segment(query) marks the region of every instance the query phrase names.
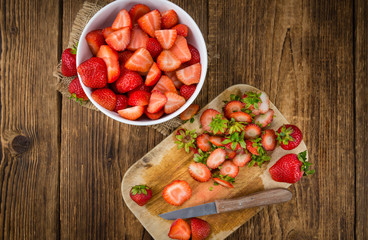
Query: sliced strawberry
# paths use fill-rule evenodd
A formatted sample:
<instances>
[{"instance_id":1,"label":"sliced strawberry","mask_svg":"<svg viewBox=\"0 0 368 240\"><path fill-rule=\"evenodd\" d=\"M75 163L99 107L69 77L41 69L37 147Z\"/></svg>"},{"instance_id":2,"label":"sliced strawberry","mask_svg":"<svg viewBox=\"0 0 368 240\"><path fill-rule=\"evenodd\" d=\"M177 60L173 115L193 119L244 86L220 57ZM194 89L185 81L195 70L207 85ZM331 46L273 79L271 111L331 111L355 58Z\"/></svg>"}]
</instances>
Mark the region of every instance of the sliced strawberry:
<instances>
[{"instance_id":1,"label":"sliced strawberry","mask_svg":"<svg viewBox=\"0 0 368 240\"><path fill-rule=\"evenodd\" d=\"M245 138L248 139L256 138L260 136L261 134L261 129L258 125L254 124L248 124L244 129L245 134Z\"/></svg>"},{"instance_id":2,"label":"sliced strawberry","mask_svg":"<svg viewBox=\"0 0 368 240\"><path fill-rule=\"evenodd\" d=\"M156 113L162 109L164 109L163 108L167 102L167 98L165 95L158 91L152 91L147 110L147 112L152 113Z\"/></svg>"},{"instance_id":3,"label":"sliced strawberry","mask_svg":"<svg viewBox=\"0 0 368 240\"><path fill-rule=\"evenodd\" d=\"M129 10L129 14L131 18L131 20L133 24L137 23L138 19L144 15L151 11L149 7L143 4L136 4Z\"/></svg>"},{"instance_id":4,"label":"sliced strawberry","mask_svg":"<svg viewBox=\"0 0 368 240\"><path fill-rule=\"evenodd\" d=\"M131 106L144 106L148 105L151 93L144 91L134 91L129 97L128 104Z\"/></svg>"},{"instance_id":5,"label":"sliced strawberry","mask_svg":"<svg viewBox=\"0 0 368 240\"><path fill-rule=\"evenodd\" d=\"M206 133L199 135L196 140L198 148L205 152L209 151L211 148L211 143L209 141L209 137L211 137L207 134Z\"/></svg>"},{"instance_id":6,"label":"sliced strawberry","mask_svg":"<svg viewBox=\"0 0 368 240\"><path fill-rule=\"evenodd\" d=\"M198 218L191 218L190 222L191 224L192 236L192 240L204 240L209 236L211 231L211 227L209 223L208 222Z\"/></svg>"},{"instance_id":7,"label":"sliced strawberry","mask_svg":"<svg viewBox=\"0 0 368 240\"><path fill-rule=\"evenodd\" d=\"M235 120L235 121L240 122L244 122L251 123L252 121L252 120L251 116L247 113L245 113L240 111L238 112L234 112L229 115L230 120L232 118L236 119Z\"/></svg>"},{"instance_id":8,"label":"sliced strawberry","mask_svg":"<svg viewBox=\"0 0 368 240\"><path fill-rule=\"evenodd\" d=\"M175 180L164 188L163 193L163 197L168 203L172 205L179 206L181 205L191 197L192 193L192 191L189 185L186 181L182 180Z\"/></svg>"},{"instance_id":9,"label":"sliced strawberry","mask_svg":"<svg viewBox=\"0 0 368 240\"><path fill-rule=\"evenodd\" d=\"M276 134L274 130L272 129L267 129L261 137L262 138L261 142L263 147L266 151L273 151L275 149L276 145Z\"/></svg>"},{"instance_id":10,"label":"sliced strawberry","mask_svg":"<svg viewBox=\"0 0 368 240\"><path fill-rule=\"evenodd\" d=\"M124 95L117 94L116 97L117 98L116 105L114 111L117 112L120 110L125 109L128 105L128 97Z\"/></svg>"},{"instance_id":11,"label":"sliced strawberry","mask_svg":"<svg viewBox=\"0 0 368 240\"><path fill-rule=\"evenodd\" d=\"M210 136L209 140L213 145L221 147L225 145L221 143L223 142L222 141L225 139L223 137L217 136Z\"/></svg>"},{"instance_id":12,"label":"sliced strawberry","mask_svg":"<svg viewBox=\"0 0 368 240\"><path fill-rule=\"evenodd\" d=\"M102 45L99 50L97 54L97 57L102 58L106 64L107 70L108 83L111 83L115 81L119 78L120 74L120 68L118 59L119 59L118 53L107 45Z\"/></svg>"},{"instance_id":13,"label":"sliced strawberry","mask_svg":"<svg viewBox=\"0 0 368 240\"><path fill-rule=\"evenodd\" d=\"M197 181L202 182L206 182L211 179L211 172L208 167L204 164L202 163L198 163L194 162L190 164L188 170L191 176Z\"/></svg>"},{"instance_id":14,"label":"sliced strawberry","mask_svg":"<svg viewBox=\"0 0 368 240\"><path fill-rule=\"evenodd\" d=\"M168 76L173 82L176 88L178 89L182 88L180 87L184 85L183 84L181 81L180 82L176 76L176 72L174 71L170 72L167 71L163 73Z\"/></svg>"},{"instance_id":15,"label":"sliced strawberry","mask_svg":"<svg viewBox=\"0 0 368 240\"><path fill-rule=\"evenodd\" d=\"M165 92L165 96L167 97L167 102L164 107L164 110L166 114L169 114L174 112L184 105L186 101L183 97L175 93L171 92Z\"/></svg>"},{"instance_id":16,"label":"sliced strawberry","mask_svg":"<svg viewBox=\"0 0 368 240\"><path fill-rule=\"evenodd\" d=\"M193 46L189 44L188 43L188 47L191 55L191 59L187 62L188 65L192 65L198 63L200 63L200 54L198 50Z\"/></svg>"},{"instance_id":17,"label":"sliced strawberry","mask_svg":"<svg viewBox=\"0 0 368 240\"><path fill-rule=\"evenodd\" d=\"M134 89L143 84L143 80L141 76L137 73L133 71L126 70L118 79L116 82L116 88L119 93L125 93Z\"/></svg>"},{"instance_id":18,"label":"sliced strawberry","mask_svg":"<svg viewBox=\"0 0 368 240\"><path fill-rule=\"evenodd\" d=\"M211 131L210 122L211 124L212 119L216 117L216 115L220 114L219 112L213 109L206 109L202 114L200 118L200 122L203 130L206 131Z\"/></svg>"},{"instance_id":19,"label":"sliced strawberry","mask_svg":"<svg viewBox=\"0 0 368 240\"><path fill-rule=\"evenodd\" d=\"M136 25L132 30L131 32L131 36L129 46L128 44L127 49L131 51L135 51L139 49L140 48L146 48L149 37L147 34Z\"/></svg>"},{"instance_id":20,"label":"sliced strawberry","mask_svg":"<svg viewBox=\"0 0 368 240\"><path fill-rule=\"evenodd\" d=\"M181 62L182 63L189 61L191 59L191 55L190 51L188 47L187 41L185 38L185 37L178 35L180 36L177 36L176 40L170 49L170 50ZM170 30L173 31L175 32L176 35L176 31L174 30Z\"/></svg>"},{"instance_id":21,"label":"sliced strawberry","mask_svg":"<svg viewBox=\"0 0 368 240\"><path fill-rule=\"evenodd\" d=\"M119 29L127 27L132 28L132 24L130 16L127 10L126 9L122 9L118 14L114 21L112 25L112 29L115 30L119 30Z\"/></svg>"},{"instance_id":22,"label":"sliced strawberry","mask_svg":"<svg viewBox=\"0 0 368 240\"><path fill-rule=\"evenodd\" d=\"M233 178L234 178L238 175L239 169L239 167L232 162L233 161L227 160L221 166L220 170L220 174L224 176L229 176Z\"/></svg>"},{"instance_id":23,"label":"sliced strawberry","mask_svg":"<svg viewBox=\"0 0 368 240\"><path fill-rule=\"evenodd\" d=\"M226 104L224 108L224 113L225 117L230 118L230 115L235 112L241 112L242 107L243 109L243 104L239 101L234 101L236 100L232 101L231 101Z\"/></svg>"},{"instance_id":24,"label":"sliced strawberry","mask_svg":"<svg viewBox=\"0 0 368 240\"><path fill-rule=\"evenodd\" d=\"M165 92L169 92L178 93L176 88L175 87L175 86L170 78L164 75L163 74L155 86L152 90L152 91L157 90L155 91L159 91L164 94Z\"/></svg>"},{"instance_id":25,"label":"sliced strawberry","mask_svg":"<svg viewBox=\"0 0 368 240\"><path fill-rule=\"evenodd\" d=\"M189 120L197 113L199 109L199 105L197 104L191 104L185 111L180 114L180 119L184 121Z\"/></svg>"},{"instance_id":26,"label":"sliced strawberry","mask_svg":"<svg viewBox=\"0 0 368 240\"><path fill-rule=\"evenodd\" d=\"M139 49L134 52L134 53L128 60L125 64L125 67L130 70L134 71L143 72L147 72L150 68L153 63L153 60L150 54L146 49L142 48Z\"/></svg>"},{"instance_id":27,"label":"sliced strawberry","mask_svg":"<svg viewBox=\"0 0 368 240\"><path fill-rule=\"evenodd\" d=\"M233 160L233 163L237 166L242 167L246 165L247 163L251 161L251 154L247 151L244 152L246 153L241 153L237 154Z\"/></svg>"},{"instance_id":28,"label":"sliced strawberry","mask_svg":"<svg viewBox=\"0 0 368 240\"><path fill-rule=\"evenodd\" d=\"M142 116L144 112L145 108L144 106L133 106L135 107L131 107L123 109L118 111L119 115L124 118L130 120L135 120Z\"/></svg>"},{"instance_id":29,"label":"sliced strawberry","mask_svg":"<svg viewBox=\"0 0 368 240\"><path fill-rule=\"evenodd\" d=\"M187 36L188 32L188 27L186 25L182 24L179 24L175 26L171 29L175 29L176 30L178 35L185 37Z\"/></svg>"},{"instance_id":30,"label":"sliced strawberry","mask_svg":"<svg viewBox=\"0 0 368 240\"><path fill-rule=\"evenodd\" d=\"M100 28L99 30L95 30L88 33L85 38L88 44L88 45L94 56L96 56L97 53L100 47L101 46L106 44L105 41L104 37L103 32Z\"/></svg>"},{"instance_id":31,"label":"sliced strawberry","mask_svg":"<svg viewBox=\"0 0 368 240\"><path fill-rule=\"evenodd\" d=\"M270 110L263 114L261 114L255 117L254 120L255 123L260 125L263 128L270 124L273 120L274 114L274 112L271 108Z\"/></svg>"},{"instance_id":32,"label":"sliced strawberry","mask_svg":"<svg viewBox=\"0 0 368 240\"><path fill-rule=\"evenodd\" d=\"M185 84L185 85L189 85L199 83L201 75L201 65L202 64L199 63L195 64L177 71L176 74L179 80Z\"/></svg>"},{"instance_id":33,"label":"sliced strawberry","mask_svg":"<svg viewBox=\"0 0 368 240\"><path fill-rule=\"evenodd\" d=\"M250 140L246 140L246 147L249 152L254 155L258 155L257 156L259 155L258 150L258 148L253 141Z\"/></svg>"},{"instance_id":34,"label":"sliced strawberry","mask_svg":"<svg viewBox=\"0 0 368 240\"><path fill-rule=\"evenodd\" d=\"M192 96L196 89L197 84L192 84L194 85L185 85L181 86L180 90L180 94L187 100Z\"/></svg>"},{"instance_id":35,"label":"sliced strawberry","mask_svg":"<svg viewBox=\"0 0 368 240\"><path fill-rule=\"evenodd\" d=\"M101 106L108 110L113 111L116 105L116 94L111 90L107 88L103 88L101 89L97 89L92 92L91 97Z\"/></svg>"},{"instance_id":36,"label":"sliced strawberry","mask_svg":"<svg viewBox=\"0 0 368 240\"><path fill-rule=\"evenodd\" d=\"M270 102L269 104L269 99L268 95L264 92L262 92L260 96L260 98L262 102L259 106L259 110L261 114L263 114L267 112L268 110L269 112Z\"/></svg>"},{"instance_id":37,"label":"sliced strawberry","mask_svg":"<svg viewBox=\"0 0 368 240\"><path fill-rule=\"evenodd\" d=\"M142 16L142 17L138 19L138 23L142 30L144 31L152 37L154 37L155 31L161 29L161 16L160 12L156 9L152 11Z\"/></svg>"},{"instance_id":38,"label":"sliced strawberry","mask_svg":"<svg viewBox=\"0 0 368 240\"><path fill-rule=\"evenodd\" d=\"M190 239L191 231L189 224L184 220L179 218L173 222L170 228L169 235L168 233L169 238L176 239L184 240L188 240Z\"/></svg>"},{"instance_id":39,"label":"sliced strawberry","mask_svg":"<svg viewBox=\"0 0 368 240\"><path fill-rule=\"evenodd\" d=\"M227 159L232 159L236 157L236 151L235 151L230 148L226 148L225 150L226 152L226 156L229 158Z\"/></svg>"},{"instance_id":40,"label":"sliced strawberry","mask_svg":"<svg viewBox=\"0 0 368 240\"><path fill-rule=\"evenodd\" d=\"M161 13L162 17L162 21L161 25L163 29L167 29L171 28L176 25L177 25L178 21L178 17L176 12L172 9L170 10L168 10Z\"/></svg>"},{"instance_id":41,"label":"sliced strawberry","mask_svg":"<svg viewBox=\"0 0 368 240\"><path fill-rule=\"evenodd\" d=\"M106 27L108 28L104 28L102 31L103 37L106 39L108 36L109 35L113 32L115 31L111 28L113 27Z\"/></svg>"},{"instance_id":42,"label":"sliced strawberry","mask_svg":"<svg viewBox=\"0 0 368 240\"><path fill-rule=\"evenodd\" d=\"M229 182L219 178L212 178L213 180L214 181L219 184L225 187L232 188L234 188L234 186Z\"/></svg>"},{"instance_id":43,"label":"sliced strawberry","mask_svg":"<svg viewBox=\"0 0 368 240\"><path fill-rule=\"evenodd\" d=\"M112 48L117 51L124 51L128 45L130 41L130 39L131 31L129 27L125 27L125 28L120 29L113 32L108 35L106 39L106 43Z\"/></svg>"},{"instance_id":44,"label":"sliced strawberry","mask_svg":"<svg viewBox=\"0 0 368 240\"><path fill-rule=\"evenodd\" d=\"M171 52L168 50L163 50L157 58L157 63L159 68L163 71L173 71L179 68L181 64L180 60Z\"/></svg>"},{"instance_id":45,"label":"sliced strawberry","mask_svg":"<svg viewBox=\"0 0 368 240\"><path fill-rule=\"evenodd\" d=\"M163 50L160 43L159 43L157 39L153 38L149 38L148 42L147 43L147 48L146 48L150 53L153 58L157 58L162 51Z\"/></svg>"},{"instance_id":46,"label":"sliced strawberry","mask_svg":"<svg viewBox=\"0 0 368 240\"><path fill-rule=\"evenodd\" d=\"M177 34L176 30L156 30L155 32L155 36L156 38L159 42L163 49L170 49L174 44L177 38Z\"/></svg>"},{"instance_id":47,"label":"sliced strawberry","mask_svg":"<svg viewBox=\"0 0 368 240\"><path fill-rule=\"evenodd\" d=\"M146 110L148 109L145 109L145 112L144 112L148 118L150 118L152 120L156 120L160 118L162 118L160 117L164 114L164 110L162 109L159 111L155 113L150 113Z\"/></svg>"},{"instance_id":48,"label":"sliced strawberry","mask_svg":"<svg viewBox=\"0 0 368 240\"><path fill-rule=\"evenodd\" d=\"M147 86L154 86L160 78L161 76L161 71L158 67L156 63L154 62L151 67L146 77L145 84Z\"/></svg>"},{"instance_id":49,"label":"sliced strawberry","mask_svg":"<svg viewBox=\"0 0 368 240\"><path fill-rule=\"evenodd\" d=\"M117 53L119 54L119 62L122 66L121 67L125 68L125 66L124 66L126 62L133 54L133 52L127 50L125 51Z\"/></svg>"},{"instance_id":50,"label":"sliced strawberry","mask_svg":"<svg viewBox=\"0 0 368 240\"><path fill-rule=\"evenodd\" d=\"M210 154L210 155L207 160L207 166L211 168L212 169L214 169L221 165L225 160L226 156L226 151L223 149L219 148L215 150Z\"/></svg>"}]
</instances>

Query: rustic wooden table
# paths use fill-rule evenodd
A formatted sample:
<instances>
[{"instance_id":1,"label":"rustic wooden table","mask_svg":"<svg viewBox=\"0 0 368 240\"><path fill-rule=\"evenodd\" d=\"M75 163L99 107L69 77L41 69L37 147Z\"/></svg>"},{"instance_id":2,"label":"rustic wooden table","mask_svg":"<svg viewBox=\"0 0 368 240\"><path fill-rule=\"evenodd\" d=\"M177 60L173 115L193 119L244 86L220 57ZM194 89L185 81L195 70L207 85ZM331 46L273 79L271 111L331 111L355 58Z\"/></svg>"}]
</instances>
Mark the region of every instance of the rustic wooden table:
<instances>
[{"instance_id":1,"label":"rustic wooden table","mask_svg":"<svg viewBox=\"0 0 368 240\"><path fill-rule=\"evenodd\" d=\"M266 208L233 234L228 239L368 239L368 214L367 137L368 17L368 5L366 0L347 1L251 0L247 1L235 0L174 0L195 19L202 31L208 47L209 65L206 82L196 102L203 106L228 87L238 83L247 83L268 92L271 99L290 122L297 124L302 130L316 174L300 181L291 188L294 196L291 202ZM0 239L147 239L151 238L124 204L120 191L120 184L125 171L165 137L151 128L124 125L110 119L101 113L86 109L60 95L55 89L56 80L52 76L52 72L66 46L74 17L83 4L83 0L15 0L1 0L1 128L2 146L0 168Z\"/></svg>"}]
</instances>

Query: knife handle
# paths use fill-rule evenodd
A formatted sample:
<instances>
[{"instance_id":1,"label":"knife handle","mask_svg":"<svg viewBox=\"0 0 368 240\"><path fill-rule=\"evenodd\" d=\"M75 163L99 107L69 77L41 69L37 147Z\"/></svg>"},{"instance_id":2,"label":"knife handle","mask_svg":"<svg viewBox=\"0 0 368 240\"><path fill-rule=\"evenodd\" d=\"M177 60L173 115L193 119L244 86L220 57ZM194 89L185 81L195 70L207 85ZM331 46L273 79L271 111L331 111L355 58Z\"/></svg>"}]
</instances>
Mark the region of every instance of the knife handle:
<instances>
[{"instance_id":1,"label":"knife handle","mask_svg":"<svg viewBox=\"0 0 368 240\"><path fill-rule=\"evenodd\" d=\"M233 199L229 199L215 200L215 202L217 213L229 212L243 209L248 208L262 206L279 203L285 202L291 200L292 196L292 193L286 189L280 188L275 189L267 190L259 192L245 196Z\"/></svg>"}]
</instances>

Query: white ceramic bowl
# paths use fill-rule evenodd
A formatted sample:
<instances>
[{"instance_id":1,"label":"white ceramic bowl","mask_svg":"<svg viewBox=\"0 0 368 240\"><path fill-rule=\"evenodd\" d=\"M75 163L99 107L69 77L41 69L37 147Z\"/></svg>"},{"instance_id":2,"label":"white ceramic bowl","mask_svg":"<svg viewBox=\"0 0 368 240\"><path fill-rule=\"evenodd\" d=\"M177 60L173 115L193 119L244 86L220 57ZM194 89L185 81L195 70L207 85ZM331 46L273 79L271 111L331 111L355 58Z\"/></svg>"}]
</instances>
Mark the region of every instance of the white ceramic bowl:
<instances>
[{"instance_id":1,"label":"white ceramic bowl","mask_svg":"<svg viewBox=\"0 0 368 240\"><path fill-rule=\"evenodd\" d=\"M198 95L204 83L207 70L207 51L205 41L199 28L193 19L181 8L173 3L166 0L118 0L107 5L96 13L90 20L84 29L80 38L77 51L77 66L92 57L92 54L85 39L86 34L93 30L100 29L111 26L119 11L124 8L128 10L136 4L142 3L150 7L152 10L157 8L160 12L171 9L175 10L179 19L179 23L182 23L188 26L189 30L188 31L187 42L197 48L200 54L201 72L201 78L194 93L182 107L175 112L164 116L157 120L152 120L146 117L133 121L125 119L115 112L106 109L102 107L93 100L91 96L92 89L86 86L81 82L83 88L90 101L102 112L108 116L118 121L128 124L145 126L159 124L174 118L184 111L195 99Z\"/></svg>"}]
</instances>

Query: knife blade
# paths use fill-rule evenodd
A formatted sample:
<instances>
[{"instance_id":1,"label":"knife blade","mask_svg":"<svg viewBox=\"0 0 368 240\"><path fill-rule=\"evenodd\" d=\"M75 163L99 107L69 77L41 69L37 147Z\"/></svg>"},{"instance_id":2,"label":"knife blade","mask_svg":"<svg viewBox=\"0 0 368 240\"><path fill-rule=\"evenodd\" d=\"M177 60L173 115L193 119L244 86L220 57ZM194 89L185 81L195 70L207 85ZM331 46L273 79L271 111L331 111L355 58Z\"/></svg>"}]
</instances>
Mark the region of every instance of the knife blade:
<instances>
[{"instance_id":1,"label":"knife blade","mask_svg":"<svg viewBox=\"0 0 368 240\"><path fill-rule=\"evenodd\" d=\"M165 219L170 220L174 220L180 218L184 219L187 218L202 216L215 214L239 210L243 209L280 203L289 201L292 197L292 193L286 189L280 188L275 189L267 190L259 192L233 199L228 199L216 200L213 202L186 208L182 209L161 214L159 216Z\"/></svg>"}]
</instances>

